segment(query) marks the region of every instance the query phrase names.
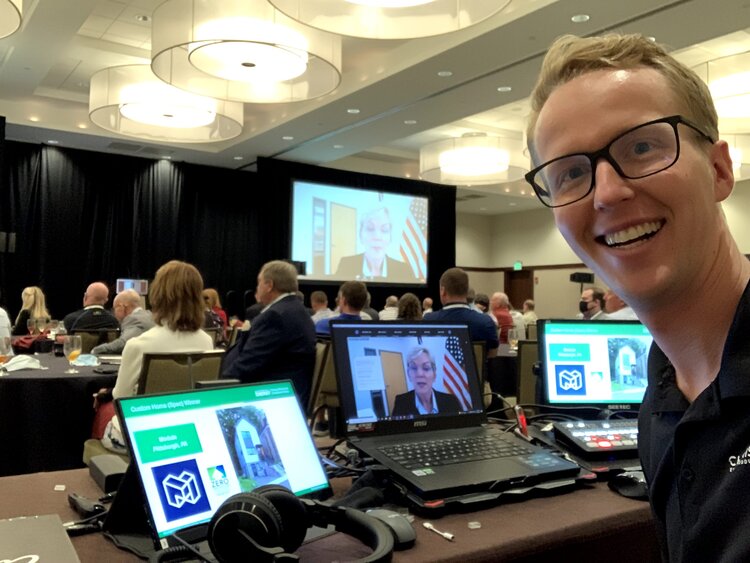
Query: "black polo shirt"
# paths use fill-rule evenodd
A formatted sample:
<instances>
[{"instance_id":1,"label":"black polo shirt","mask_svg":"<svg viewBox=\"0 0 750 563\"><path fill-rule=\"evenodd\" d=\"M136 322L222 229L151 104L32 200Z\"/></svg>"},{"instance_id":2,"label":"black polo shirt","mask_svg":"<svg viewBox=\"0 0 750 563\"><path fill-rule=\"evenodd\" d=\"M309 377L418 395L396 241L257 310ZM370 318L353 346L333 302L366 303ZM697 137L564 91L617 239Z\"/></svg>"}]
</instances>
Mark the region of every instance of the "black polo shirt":
<instances>
[{"instance_id":1,"label":"black polo shirt","mask_svg":"<svg viewBox=\"0 0 750 563\"><path fill-rule=\"evenodd\" d=\"M651 504L662 538L663 550L670 561L718 562L723 561L750 561L750 338L750 284L743 293L725 344L719 373L715 380L690 404L676 385L674 368L654 342L649 359L649 384L639 415L639 449L644 470L649 483ZM707 326L695 330L695 337L700 338L701 330L712 328Z\"/></svg>"}]
</instances>

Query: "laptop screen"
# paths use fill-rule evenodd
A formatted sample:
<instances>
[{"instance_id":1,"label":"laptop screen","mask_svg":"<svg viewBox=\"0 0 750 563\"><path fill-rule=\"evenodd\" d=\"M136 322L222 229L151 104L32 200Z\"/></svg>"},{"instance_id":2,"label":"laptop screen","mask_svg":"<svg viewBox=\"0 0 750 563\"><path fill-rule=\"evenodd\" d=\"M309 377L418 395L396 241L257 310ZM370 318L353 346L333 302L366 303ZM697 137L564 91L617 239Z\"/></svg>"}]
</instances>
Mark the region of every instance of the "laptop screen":
<instances>
[{"instance_id":1,"label":"laptop screen","mask_svg":"<svg viewBox=\"0 0 750 563\"><path fill-rule=\"evenodd\" d=\"M552 406L584 406L611 410L638 410L647 385L647 364L650 347L653 339L647 329L638 321L539 320L538 324L545 404Z\"/></svg>"},{"instance_id":2,"label":"laptop screen","mask_svg":"<svg viewBox=\"0 0 750 563\"><path fill-rule=\"evenodd\" d=\"M215 511L229 496L267 484L277 484L287 487L300 496L326 492L329 484L291 383L287 380L270 383L200 389L165 394L122 398L117 401L118 411L133 463L137 468L153 528L159 540L184 528L208 522Z\"/></svg>"},{"instance_id":3,"label":"laptop screen","mask_svg":"<svg viewBox=\"0 0 750 563\"><path fill-rule=\"evenodd\" d=\"M444 427L450 427L457 418L464 418L468 426L473 415L482 416L483 410L478 374L467 325L439 323L389 322L364 322L331 321L331 335L340 399L347 432L394 432L401 428L413 428L416 420L430 420L429 426L433 429L440 426L440 420L446 420Z\"/></svg>"}]
</instances>

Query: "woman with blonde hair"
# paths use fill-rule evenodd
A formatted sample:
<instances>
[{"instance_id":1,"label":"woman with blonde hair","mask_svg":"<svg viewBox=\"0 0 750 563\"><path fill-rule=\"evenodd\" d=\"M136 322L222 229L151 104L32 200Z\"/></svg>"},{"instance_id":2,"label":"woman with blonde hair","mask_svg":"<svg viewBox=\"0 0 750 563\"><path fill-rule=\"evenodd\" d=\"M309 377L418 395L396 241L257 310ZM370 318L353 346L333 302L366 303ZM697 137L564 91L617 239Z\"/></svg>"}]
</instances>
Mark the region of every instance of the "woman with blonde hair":
<instances>
[{"instance_id":1,"label":"woman with blonde hair","mask_svg":"<svg viewBox=\"0 0 750 563\"><path fill-rule=\"evenodd\" d=\"M22 293L22 308L19 313L12 329L12 335L25 335L29 333L28 328L28 321L33 320L41 324L47 324L50 320L50 315L46 307L46 300L43 291L37 286L25 287Z\"/></svg>"},{"instance_id":2,"label":"woman with blonde hair","mask_svg":"<svg viewBox=\"0 0 750 563\"><path fill-rule=\"evenodd\" d=\"M203 290L202 294L205 306L211 311L218 315L222 322L224 330L226 330L228 322L227 315L223 308L217 291L212 288L207 288Z\"/></svg>"}]
</instances>

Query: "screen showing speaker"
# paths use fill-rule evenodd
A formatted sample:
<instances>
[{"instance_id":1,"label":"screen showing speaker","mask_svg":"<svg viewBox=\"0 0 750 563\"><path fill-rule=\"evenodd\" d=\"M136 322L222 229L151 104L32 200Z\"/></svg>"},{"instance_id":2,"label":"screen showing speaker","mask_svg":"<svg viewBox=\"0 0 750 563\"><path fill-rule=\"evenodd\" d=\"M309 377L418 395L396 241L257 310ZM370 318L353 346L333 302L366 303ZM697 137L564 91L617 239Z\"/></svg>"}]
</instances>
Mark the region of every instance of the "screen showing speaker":
<instances>
[{"instance_id":1,"label":"screen showing speaker","mask_svg":"<svg viewBox=\"0 0 750 563\"><path fill-rule=\"evenodd\" d=\"M316 281L335 281L360 280L367 282L425 285L427 280L428 248L428 197L383 192L300 181L295 181L293 187L291 259L306 263L304 279Z\"/></svg>"},{"instance_id":2,"label":"screen showing speaker","mask_svg":"<svg viewBox=\"0 0 750 563\"><path fill-rule=\"evenodd\" d=\"M134 464L137 468L154 532L159 540L179 530L208 522L221 504L233 494L250 491L264 484L283 485L298 495L314 496L328 491L329 484L291 383L291 381L195 390L158 395L129 397L117 400L117 408Z\"/></svg>"}]
</instances>

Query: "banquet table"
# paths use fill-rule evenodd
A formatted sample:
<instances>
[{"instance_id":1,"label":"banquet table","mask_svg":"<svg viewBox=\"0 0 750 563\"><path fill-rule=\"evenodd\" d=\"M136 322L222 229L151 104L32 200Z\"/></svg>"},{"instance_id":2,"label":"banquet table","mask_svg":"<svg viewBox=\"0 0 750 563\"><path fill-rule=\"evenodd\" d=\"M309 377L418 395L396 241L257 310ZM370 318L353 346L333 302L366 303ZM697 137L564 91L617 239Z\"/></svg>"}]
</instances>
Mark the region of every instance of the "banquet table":
<instances>
[{"instance_id":1,"label":"banquet table","mask_svg":"<svg viewBox=\"0 0 750 563\"><path fill-rule=\"evenodd\" d=\"M21 370L0 376L0 443L3 447L3 454L0 458L0 475L13 475L44 471L52 471L82 467L83 442L90 437L93 418L92 395L101 388L114 386L117 373L105 374L94 373L94 367L77 367L78 374L63 373L69 366L65 358L47 354L34 354L45 370Z\"/></svg>"}]
</instances>

